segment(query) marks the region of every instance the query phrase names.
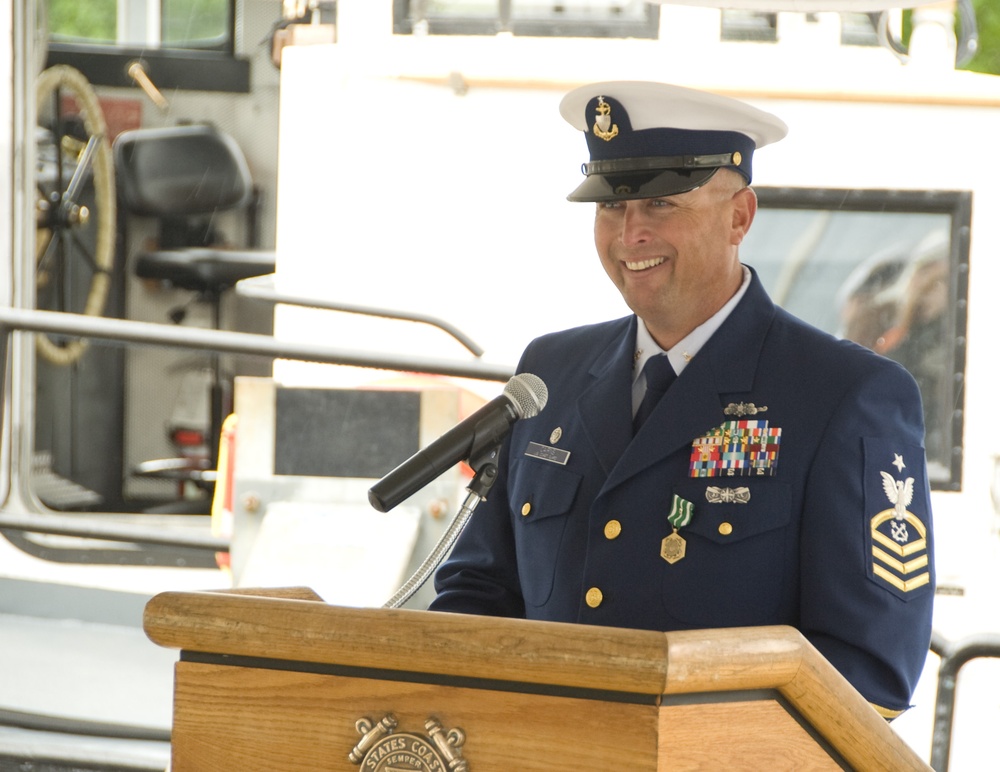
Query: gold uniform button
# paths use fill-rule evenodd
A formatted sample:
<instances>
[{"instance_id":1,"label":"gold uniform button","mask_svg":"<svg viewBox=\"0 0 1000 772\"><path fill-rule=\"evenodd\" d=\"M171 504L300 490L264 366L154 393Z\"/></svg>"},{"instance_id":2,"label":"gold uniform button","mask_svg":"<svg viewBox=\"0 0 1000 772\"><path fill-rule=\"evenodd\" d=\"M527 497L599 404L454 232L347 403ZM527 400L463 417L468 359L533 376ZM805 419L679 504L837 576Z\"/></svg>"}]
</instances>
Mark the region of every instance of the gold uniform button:
<instances>
[{"instance_id":1,"label":"gold uniform button","mask_svg":"<svg viewBox=\"0 0 1000 772\"><path fill-rule=\"evenodd\" d=\"M521 515L526 516L530 514L531 510L531 504L526 502L523 505L521 509Z\"/></svg>"},{"instance_id":2,"label":"gold uniform button","mask_svg":"<svg viewBox=\"0 0 1000 772\"><path fill-rule=\"evenodd\" d=\"M622 530L621 524L618 520L612 519L606 523L604 530L604 534L607 539L612 540L618 537Z\"/></svg>"},{"instance_id":3,"label":"gold uniform button","mask_svg":"<svg viewBox=\"0 0 1000 772\"><path fill-rule=\"evenodd\" d=\"M733 530L733 526L727 522L722 522L718 528L718 532L722 535L730 535Z\"/></svg>"},{"instance_id":4,"label":"gold uniform button","mask_svg":"<svg viewBox=\"0 0 1000 772\"><path fill-rule=\"evenodd\" d=\"M586 602L589 607L596 608L603 602L603 593L598 587L591 587L586 594Z\"/></svg>"}]
</instances>

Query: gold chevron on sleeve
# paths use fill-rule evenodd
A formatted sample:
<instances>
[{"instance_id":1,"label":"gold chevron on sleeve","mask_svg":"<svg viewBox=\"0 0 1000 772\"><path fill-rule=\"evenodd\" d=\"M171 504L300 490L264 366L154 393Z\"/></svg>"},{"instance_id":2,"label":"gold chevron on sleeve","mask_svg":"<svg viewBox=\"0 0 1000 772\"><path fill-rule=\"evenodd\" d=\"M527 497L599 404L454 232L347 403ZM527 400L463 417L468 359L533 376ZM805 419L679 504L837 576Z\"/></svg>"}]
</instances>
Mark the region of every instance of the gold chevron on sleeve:
<instances>
[{"instance_id":1,"label":"gold chevron on sleeve","mask_svg":"<svg viewBox=\"0 0 1000 772\"><path fill-rule=\"evenodd\" d=\"M872 551L875 558L893 569L899 574L906 575L915 571L928 565L928 557L926 553L910 561L904 563L892 557L874 545Z\"/></svg>"},{"instance_id":2,"label":"gold chevron on sleeve","mask_svg":"<svg viewBox=\"0 0 1000 772\"><path fill-rule=\"evenodd\" d=\"M870 524L872 540L873 574L902 592L908 592L928 584L930 580L930 570L924 570L920 573L913 573L929 567L929 558L927 552L926 528L919 518L907 511L903 520L917 531L920 537L904 544L897 543L877 529L895 516L894 510L887 509L874 516Z\"/></svg>"},{"instance_id":3,"label":"gold chevron on sleeve","mask_svg":"<svg viewBox=\"0 0 1000 772\"><path fill-rule=\"evenodd\" d=\"M929 571L904 581L881 566L876 563L873 567L874 574L903 592L909 592L917 588L928 584L930 580L930 576Z\"/></svg>"}]
</instances>

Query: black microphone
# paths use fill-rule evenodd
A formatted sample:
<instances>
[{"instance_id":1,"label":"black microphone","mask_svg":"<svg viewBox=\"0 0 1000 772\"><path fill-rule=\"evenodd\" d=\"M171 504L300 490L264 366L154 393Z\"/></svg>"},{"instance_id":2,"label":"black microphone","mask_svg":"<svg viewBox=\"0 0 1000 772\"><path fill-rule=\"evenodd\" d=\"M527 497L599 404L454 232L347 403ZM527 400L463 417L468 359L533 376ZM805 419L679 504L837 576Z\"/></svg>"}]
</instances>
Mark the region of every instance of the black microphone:
<instances>
[{"instance_id":1,"label":"black microphone","mask_svg":"<svg viewBox=\"0 0 1000 772\"><path fill-rule=\"evenodd\" d=\"M547 387L539 377L529 373L521 373L510 379L504 388L503 394L488 403L385 476L370 489L368 494L369 502L377 511L386 512L438 477L449 468L462 461L466 461L493 446L501 443L516 420L536 416L546 404L548 393Z\"/></svg>"}]
</instances>

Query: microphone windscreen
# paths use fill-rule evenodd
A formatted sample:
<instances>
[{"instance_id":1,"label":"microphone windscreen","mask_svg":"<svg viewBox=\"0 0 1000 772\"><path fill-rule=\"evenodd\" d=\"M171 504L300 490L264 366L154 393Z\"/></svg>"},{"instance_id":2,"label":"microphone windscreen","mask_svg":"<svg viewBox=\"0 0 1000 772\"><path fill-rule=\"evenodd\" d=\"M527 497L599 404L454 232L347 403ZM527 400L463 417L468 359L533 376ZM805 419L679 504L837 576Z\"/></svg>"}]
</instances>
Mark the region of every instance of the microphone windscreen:
<instances>
[{"instance_id":1,"label":"microphone windscreen","mask_svg":"<svg viewBox=\"0 0 1000 772\"><path fill-rule=\"evenodd\" d=\"M504 389L504 394L510 399L514 406L519 418L529 418L538 414L544 407L547 401L548 393L547 387L540 377L530 373L522 373L516 375L509 380Z\"/></svg>"}]
</instances>

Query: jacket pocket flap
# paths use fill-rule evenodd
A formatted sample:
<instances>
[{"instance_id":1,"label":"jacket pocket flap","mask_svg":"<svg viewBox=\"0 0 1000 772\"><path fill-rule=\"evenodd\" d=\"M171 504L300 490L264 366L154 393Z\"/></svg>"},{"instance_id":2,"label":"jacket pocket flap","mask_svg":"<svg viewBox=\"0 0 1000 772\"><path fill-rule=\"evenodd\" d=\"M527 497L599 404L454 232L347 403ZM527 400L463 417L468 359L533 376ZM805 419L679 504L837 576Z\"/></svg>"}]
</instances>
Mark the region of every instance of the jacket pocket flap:
<instances>
[{"instance_id":1,"label":"jacket pocket flap","mask_svg":"<svg viewBox=\"0 0 1000 772\"><path fill-rule=\"evenodd\" d=\"M540 462L534 463L530 461L522 464L515 475L510 494L510 505L513 512L520 515L525 523L565 514L571 508L582 478L577 474L562 467Z\"/></svg>"},{"instance_id":2,"label":"jacket pocket flap","mask_svg":"<svg viewBox=\"0 0 1000 772\"><path fill-rule=\"evenodd\" d=\"M769 479L762 481L716 481L707 480L685 481L676 486L676 494L694 503L694 510L691 520L682 530L721 544L737 542L788 525L790 518L791 489L788 484Z\"/></svg>"}]
</instances>

